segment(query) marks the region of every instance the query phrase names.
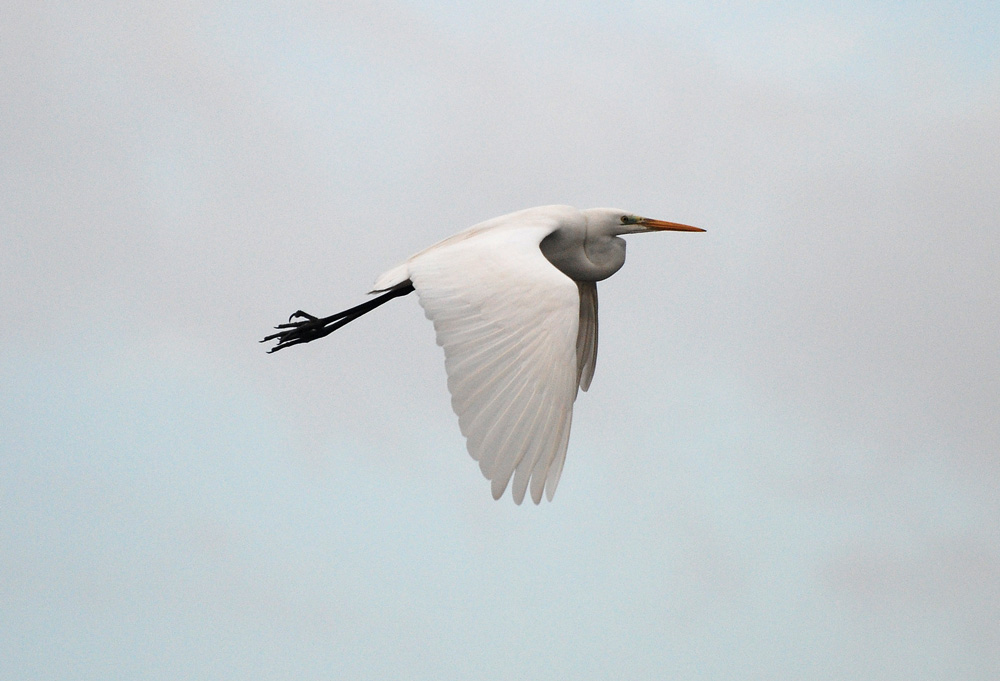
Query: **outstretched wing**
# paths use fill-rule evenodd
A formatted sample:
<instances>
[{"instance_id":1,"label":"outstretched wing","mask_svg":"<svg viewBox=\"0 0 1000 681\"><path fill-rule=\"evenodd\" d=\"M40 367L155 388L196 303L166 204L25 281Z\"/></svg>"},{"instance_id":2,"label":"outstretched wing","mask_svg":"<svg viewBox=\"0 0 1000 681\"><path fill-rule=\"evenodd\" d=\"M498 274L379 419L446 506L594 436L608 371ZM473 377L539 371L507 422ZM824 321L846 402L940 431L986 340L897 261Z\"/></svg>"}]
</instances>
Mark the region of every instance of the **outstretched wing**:
<instances>
[{"instance_id":1,"label":"outstretched wing","mask_svg":"<svg viewBox=\"0 0 1000 681\"><path fill-rule=\"evenodd\" d=\"M410 259L407 270L427 316L434 323L438 344L444 348L451 400L470 453L492 484L493 498L500 498L513 477L513 499L520 504L530 483L532 501L539 504L544 490L551 501L559 478L567 448L574 402L581 379L577 358L589 353L577 347L582 298L577 284L554 267L541 253L538 243L556 227L552 222L540 221L534 224L482 231L467 238L441 244Z\"/></svg>"}]
</instances>

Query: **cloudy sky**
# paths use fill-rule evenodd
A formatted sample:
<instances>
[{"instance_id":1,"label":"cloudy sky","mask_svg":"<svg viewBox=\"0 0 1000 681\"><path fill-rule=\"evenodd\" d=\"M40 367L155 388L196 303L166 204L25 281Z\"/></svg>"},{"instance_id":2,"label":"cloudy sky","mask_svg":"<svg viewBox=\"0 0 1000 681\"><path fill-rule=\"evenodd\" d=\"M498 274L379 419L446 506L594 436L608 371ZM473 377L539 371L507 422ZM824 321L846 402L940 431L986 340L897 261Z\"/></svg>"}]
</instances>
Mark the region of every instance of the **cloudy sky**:
<instances>
[{"instance_id":1,"label":"cloudy sky","mask_svg":"<svg viewBox=\"0 0 1000 681\"><path fill-rule=\"evenodd\" d=\"M0 14L0 673L9 679L608 679L996 679L1000 671L1000 10L995 2L722 3L338 2L13 3ZM319 343L268 356L256 340L295 309L327 314L360 301L376 274L430 243L492 215L547 203L613 207L708 228L708 233L630 236L629 263L601 288L601 355L593 387L578 400L567 465L553 503L494 502L450 411L441 351L415 299L402 299Z\"/></svg>"}]
</instances>

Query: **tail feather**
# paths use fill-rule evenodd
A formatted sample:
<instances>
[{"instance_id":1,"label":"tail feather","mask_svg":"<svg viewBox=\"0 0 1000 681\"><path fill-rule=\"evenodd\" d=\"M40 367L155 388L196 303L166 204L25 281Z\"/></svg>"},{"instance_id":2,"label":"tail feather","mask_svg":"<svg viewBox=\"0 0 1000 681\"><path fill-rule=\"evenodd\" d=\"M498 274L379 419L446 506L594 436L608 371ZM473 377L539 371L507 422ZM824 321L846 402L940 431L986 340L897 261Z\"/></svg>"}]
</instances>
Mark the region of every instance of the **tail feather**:
<instances>
[{"instance_id":1,"label":"tail feather","mask_svg":"<svg viewBox=\"0 0 1000 681\"><path fill-rule=\"evenodd\" d=\"M402 285L409 280L409 266L408 262L404 262L382 273L376 280L370 293L375 293L389 290Z\"/></svg>"}]
</instances>

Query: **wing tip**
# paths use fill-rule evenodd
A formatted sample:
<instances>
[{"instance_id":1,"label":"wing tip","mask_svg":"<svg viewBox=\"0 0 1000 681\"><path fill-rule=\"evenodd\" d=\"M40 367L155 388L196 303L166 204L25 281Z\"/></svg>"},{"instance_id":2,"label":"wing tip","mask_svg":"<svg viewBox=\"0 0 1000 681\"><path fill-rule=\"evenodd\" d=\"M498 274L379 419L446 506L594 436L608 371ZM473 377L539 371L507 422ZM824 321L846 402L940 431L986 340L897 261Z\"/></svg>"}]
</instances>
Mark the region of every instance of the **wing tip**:
<instances>
[{"instance_id":1,"label":"wing tip","mask_svg":"<svg viewBox=\"0 0 1000 681\"><path fill-rule=\"evenodd\" d=\"M504 494L508 485L509 480L505 480L499 476L492 479L491 490L494 500L499 500Z\"/></svg>"}]
</instances>

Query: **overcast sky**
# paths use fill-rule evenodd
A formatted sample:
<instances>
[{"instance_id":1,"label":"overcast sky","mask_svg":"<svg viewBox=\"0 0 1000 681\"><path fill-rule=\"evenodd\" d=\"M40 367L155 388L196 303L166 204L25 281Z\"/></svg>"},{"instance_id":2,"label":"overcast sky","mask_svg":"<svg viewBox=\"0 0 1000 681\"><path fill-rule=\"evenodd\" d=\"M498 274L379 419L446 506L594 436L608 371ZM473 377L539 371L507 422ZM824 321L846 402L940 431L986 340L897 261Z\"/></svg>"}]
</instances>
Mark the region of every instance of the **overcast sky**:
<instances>
[{"instance_id":1,"label":"overcast sky","mask_svg":"<svg viewBox=\"0 0 1000 681\"><path fill-rule=\"evenodd\" d=\"M337 2L12 3L0 15L0 676L12 679L604 679L608 678L993 680L1000 676L1000 11L996 2L734 3ZM360 302L376 275L422 247L489 216L547 203L608 207L708 228L708 233L629 236L629 262L601 288L601 353L592 389L578 399L568 459L553 503L494 502L451 413L441 351L414 297L398 300L323 341L269 356L256 341L296 308L324 315Z\"/></svg>"}]
</instances>

